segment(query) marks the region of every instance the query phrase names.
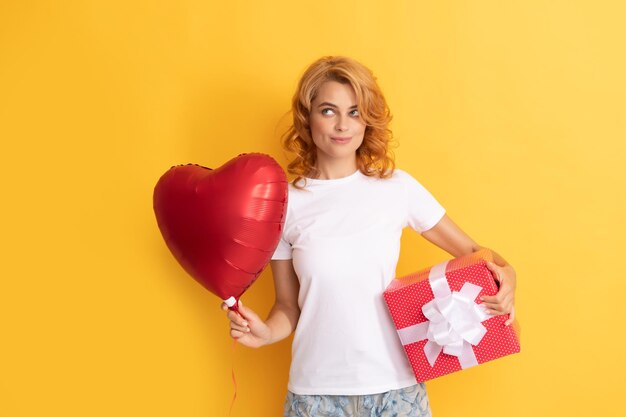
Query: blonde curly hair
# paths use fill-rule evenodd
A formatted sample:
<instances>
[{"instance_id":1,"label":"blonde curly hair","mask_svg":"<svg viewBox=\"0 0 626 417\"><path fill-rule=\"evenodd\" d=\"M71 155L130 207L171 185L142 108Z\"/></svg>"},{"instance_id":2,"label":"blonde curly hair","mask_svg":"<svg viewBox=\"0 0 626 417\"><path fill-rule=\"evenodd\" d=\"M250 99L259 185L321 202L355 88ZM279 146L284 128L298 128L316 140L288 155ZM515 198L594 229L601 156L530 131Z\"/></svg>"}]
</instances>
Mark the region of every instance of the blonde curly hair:
<instances>
[{"instance_id":1,"label":"blonde curly hair","mask_svg":"<svg viewBox=\"0 0 626 417\"><path fill-rule=\"evenodd\" d=\"M296 183L307 176L315 179L320 173L315 167L317 156L316 146L312 140L309 121L312 101L316 98L320 86L327 81L334 81L352 86L357 99L357 107L361 118L366 125L363 142L356 152L357 167L365 176L376 176L380 178L389 178L395 168L394 155L390 148L393 135L388 126L392 119L387 103L372 71L357 61L346 56L324 56L311 64L306 70L299 81L298 86L292 100L292 107L290 111L293 115L293 122L281 137L281 145L287 151L295 154L295 158L288 164L287 171L297 177L291 182L295 188L304 189Z\"/></svg>"}]
</instances>

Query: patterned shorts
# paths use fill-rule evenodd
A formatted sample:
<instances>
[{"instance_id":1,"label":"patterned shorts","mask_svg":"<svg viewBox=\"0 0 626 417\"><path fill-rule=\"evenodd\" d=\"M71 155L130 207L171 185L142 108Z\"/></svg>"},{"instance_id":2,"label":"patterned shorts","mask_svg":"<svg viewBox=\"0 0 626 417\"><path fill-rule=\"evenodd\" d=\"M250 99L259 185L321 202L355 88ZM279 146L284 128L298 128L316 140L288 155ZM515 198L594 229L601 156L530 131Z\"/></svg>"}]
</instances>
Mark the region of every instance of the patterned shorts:
<instances>
[{"instance_id":1,"label":"patterned shorts","mask_svg":"<svg viewBox=\"0 0 626 417\"><path fill-rule=\"evenodd\" d=\"M288 390L284 407L284 417L407 417L432 417L426 390L424 383L420 383L401 389L388 391L383 393L367 395L297 395Z\"/></svg>"}]
</instances>

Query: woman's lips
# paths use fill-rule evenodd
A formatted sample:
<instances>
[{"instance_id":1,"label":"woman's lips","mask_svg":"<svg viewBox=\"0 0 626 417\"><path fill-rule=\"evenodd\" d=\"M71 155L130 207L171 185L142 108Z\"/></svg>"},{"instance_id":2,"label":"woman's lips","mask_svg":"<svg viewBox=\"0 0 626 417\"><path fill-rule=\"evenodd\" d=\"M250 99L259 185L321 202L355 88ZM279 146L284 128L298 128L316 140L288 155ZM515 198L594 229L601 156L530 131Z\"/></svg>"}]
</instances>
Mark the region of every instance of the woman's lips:
<instances>
[{"instance_id":1,"label":"woman's lips","mask_svg":"<svg viewBox=\"0 0 626 417\"><path fill-rule=\"evenodd\" d=\"M331 137L332 140L338 143L348 143L351 139L351 137Z\"/></svg>"}]
</instances>

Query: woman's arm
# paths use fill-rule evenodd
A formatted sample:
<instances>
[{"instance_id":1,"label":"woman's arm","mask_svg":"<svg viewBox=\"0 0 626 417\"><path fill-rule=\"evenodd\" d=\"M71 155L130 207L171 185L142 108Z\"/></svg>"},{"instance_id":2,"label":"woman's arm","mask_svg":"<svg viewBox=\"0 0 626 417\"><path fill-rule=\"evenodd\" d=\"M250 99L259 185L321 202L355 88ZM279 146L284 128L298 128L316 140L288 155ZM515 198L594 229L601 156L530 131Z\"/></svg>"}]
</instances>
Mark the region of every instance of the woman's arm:
<instances>
[{"instance_id":1,"label":"woman's arm","mask_svg":"<svg viewBox=\"0 0 626 417\"><path fill-rule=\"evenodd\" d=\"M225 303L221 303L221 307L226 313L231 325L230 335L246 346L256 348L277 342L289 336L296 328L300 313L298 304L299 282L291 259L287 260L271 260L270 263L275 285L276 300L267 318L264 322L256 312L246 306L239 300L239 313L228 309Z\"/></svg>"},{"instance_id":2,"label":"woman's arm","mask_svg":"<svg viewBox=\"0 0 626 417\"><path fill-rule=\"evenodd\" d=\"M487 266L494 274L500 285L498 293L494 296L486 296L481 298L491 314L501 315L502 314L510 314L509 318L504 324L509 325L514 321L514 300L516 285L516 273L512 266L501 256L495 250L490 249L494 256L494 263L487 262ZM453 256L457 257L472 253L484 248L478 244L457 225L452 220L446 213L443 217L435 226L421 234L425 239L439 247Z\"/></svg>"},{"instance_id":3,"label":"woman's arm","mask_svg":"<svg viewBox=\"0 0 626 417\"><path fill-rule=\"evenodd\" d=\"M268 344L277 342L289 336L295 329L299 320L300 312L298 303L299 285L299 281L294 269L292 259L287 260L271 260L270 265L274 279L275 293L276 301L266 320L266 324L271 328L271 337Z\"/></svg>"}]
</instances>

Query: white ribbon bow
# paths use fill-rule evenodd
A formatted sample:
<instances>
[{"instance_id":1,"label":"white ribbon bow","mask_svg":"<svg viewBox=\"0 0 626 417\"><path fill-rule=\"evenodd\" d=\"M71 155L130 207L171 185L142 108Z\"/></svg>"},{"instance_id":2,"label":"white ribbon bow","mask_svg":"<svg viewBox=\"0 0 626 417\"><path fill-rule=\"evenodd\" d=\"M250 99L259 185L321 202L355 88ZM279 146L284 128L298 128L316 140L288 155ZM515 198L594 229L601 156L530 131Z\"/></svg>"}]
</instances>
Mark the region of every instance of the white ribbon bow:
<instances>
[{"instance_id":1,"label":"white ribbon bow","mask_svg":"<svg viewBox=\"0 0 626 417\"><path fill-rule=\"evenodd\" d=\"M423 348L427 359L432 368L442 349L445 354L457 356L462 369L478 365L472 346L478 344L488 330L480 323L492 317L485 310L483 305L476 304L474 300L483 288L467 282L463 286L460 291L452 292L447 281L445 273L448 260L432 267L429 274L429 281L435 298L424 305L422 310L428 321L397 330L403 345L429 339Z\"/></svg>"}]
</instances>

